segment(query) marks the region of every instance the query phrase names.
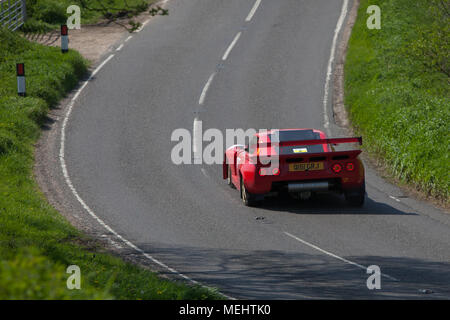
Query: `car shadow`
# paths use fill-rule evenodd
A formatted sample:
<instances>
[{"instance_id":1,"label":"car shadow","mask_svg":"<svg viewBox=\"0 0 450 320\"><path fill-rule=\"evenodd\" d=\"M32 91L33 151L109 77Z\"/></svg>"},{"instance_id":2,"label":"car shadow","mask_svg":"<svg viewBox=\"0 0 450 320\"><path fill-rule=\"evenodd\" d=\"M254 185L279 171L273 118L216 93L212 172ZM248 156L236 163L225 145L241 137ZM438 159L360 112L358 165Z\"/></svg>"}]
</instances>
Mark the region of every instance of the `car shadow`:
<instances>
[{"instance_id":1,"label":"car shadow","mask_svg":"<svg viewBox=\"0 0 450 320\"><path fill-rule=\"evenodd\" d=\"M385 203L378 202L366 196L364 205L361 207L356 207L352 206L345 201L344 196L336 194L318 194L307 200L303 200L295 199L286 194L265 198L258 206L259 209L274 211L280 211L289 212L297 214L321 214L326 215L347 214L353 214L357 215L361 214L366 215L417 215L417 213L404 211L393 207Z\"/></svg>"}]
</instances>

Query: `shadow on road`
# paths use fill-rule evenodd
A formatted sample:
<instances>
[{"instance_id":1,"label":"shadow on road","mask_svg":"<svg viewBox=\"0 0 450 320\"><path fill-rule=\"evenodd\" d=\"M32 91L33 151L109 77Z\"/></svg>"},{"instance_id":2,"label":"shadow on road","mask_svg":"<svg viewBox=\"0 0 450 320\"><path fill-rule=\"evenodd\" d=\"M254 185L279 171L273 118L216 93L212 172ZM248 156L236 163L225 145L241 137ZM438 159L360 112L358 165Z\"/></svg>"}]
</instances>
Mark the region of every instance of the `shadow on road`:
<instances>
[{"instance_id":1,"label":"shadow on road","mask_svg":"<svg viewBox=\"0 0 450 320\"><path fill-rule=\"evenodd\" d=\"M347 214L378 215L417 215L416 213L403 211L395 208L385 203L377 202L366 196L365 202L364 206L359 208L351 206L345 201L344 197L336 194L318 194L308 200L301 200L295 199L287 195L283 195L267 198L258 206L259 209L275 211L283 211L298 214L315 214L332 215Z\"/></svg>"},{"instance_id":2,"label":"shadow on road","mask_svg":"<svg viewBox=\"0 0 450 320\"><path fill-rule=\"evenodd\" d=\"M364 270L323 255L315 255L293 252L267 251L238 251L185 247L172 248L151 246L140 243L139 246L158 259L163 261L189 277L209 286L215 287L224 293L240 299L450 299L450 263L429 261L418 259L395 257L369 256L344 257L365 266L378 265L383 273L399 279L395 281L381 277L381 290L369 290L366 285L369 274Z\"/></svg>"}]
</instances>

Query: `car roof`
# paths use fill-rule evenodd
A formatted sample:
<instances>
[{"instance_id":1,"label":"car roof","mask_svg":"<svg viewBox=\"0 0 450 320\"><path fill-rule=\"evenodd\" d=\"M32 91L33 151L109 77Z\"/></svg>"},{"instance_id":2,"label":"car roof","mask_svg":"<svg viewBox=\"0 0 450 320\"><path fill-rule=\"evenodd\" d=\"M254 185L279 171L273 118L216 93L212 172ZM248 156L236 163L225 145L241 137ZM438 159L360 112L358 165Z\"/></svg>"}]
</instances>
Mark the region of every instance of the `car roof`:
<instances>
[{"instance_id":1,"label":"car roof","mask_svg":"<svg viewBox=\"0 0 450 320\"><path fill-rule=\"evenodd\" d=\"M317 133L321 136L324 137L326 136L325 133L319 130L311 128L298 128L294 129L274 129L263 132L259 132L255 135L261 138L264 138L278 131L282 132L291 131L295 132L296 131L307 131Z\"/></svg>"}]
</instances>

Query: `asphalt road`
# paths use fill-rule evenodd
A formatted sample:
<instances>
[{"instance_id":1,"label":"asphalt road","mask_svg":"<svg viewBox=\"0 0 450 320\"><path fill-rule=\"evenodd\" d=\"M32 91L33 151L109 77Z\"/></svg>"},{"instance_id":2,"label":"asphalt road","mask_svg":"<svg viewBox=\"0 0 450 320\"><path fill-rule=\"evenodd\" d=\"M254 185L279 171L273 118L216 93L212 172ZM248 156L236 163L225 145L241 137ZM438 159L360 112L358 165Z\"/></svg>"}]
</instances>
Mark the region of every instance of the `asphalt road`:
<instances>
[{"instance_id":1,"label":"asphalt road","mask_svg":"<svg viewBox=\"0 0 450 320\"><path fill-rule=\"evenodd\" d=\"M255 11L255 0L171 0L168 4L169 16L157 17L131 39L95 76L76 101L65 130L65 162L74 189L87 206L112 229L151 256L186 276L236 298L263 299L342 298L450 298L450 216L427 204L404 196L399 189L387 183L371 169L367 169L367 197L365 206L360 209L348 207L340 196L327 195L305 202L275 198L258 208L243 207L236 190L230 189L222 179L220 165L173 165L170 152L176 143L171 141L171 133L180 127L193 131L194 118L203 121L203 129L312 127L324 130L323 98L324 86L333 38L343 1L307 0L262 0ZM382 273L380 290L368 290L366 266L378 265ZM328 101L327 112L331 119L330 130L333 136L343 136L343 131L333 125ZM214 78L205 86L213 73ZM68 191L66 196L75 199Z\"/></svg>"}]
</instances>

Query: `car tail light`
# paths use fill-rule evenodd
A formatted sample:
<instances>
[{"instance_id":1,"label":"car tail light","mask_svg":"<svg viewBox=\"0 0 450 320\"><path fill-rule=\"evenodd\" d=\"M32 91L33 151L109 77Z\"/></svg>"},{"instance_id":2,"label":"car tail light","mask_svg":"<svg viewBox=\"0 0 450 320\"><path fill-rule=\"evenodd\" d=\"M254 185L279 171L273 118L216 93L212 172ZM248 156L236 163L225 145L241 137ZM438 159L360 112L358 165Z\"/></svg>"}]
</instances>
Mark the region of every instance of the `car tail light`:
<instances>
[{"instance_id":1,"label":"car tail light","mask_svg":"<svg viewBox=\"0 0 450 320\"><path fill-rule=\"evenodd\" d=\"M280 169L278 168L274 168L272 172L274 176L275 175L279 175L280 173Z\"/></svg>"},{"instance_id":2,"label":"car tail light","mask_svg":"<svg viewBox=\"0 0 450 320\"><path fill-rule=\"evenodd\" d=\"M266 169L262 168L259 170L259 175L261 176L265 176L266 174Z\"/></svg>"},{"instance_id":3,"label":"car tail light","mask_svg":"<svg viewBox=\"0 0 450 320\"><path fill-rule=\"evenodd\" d=\"M354 163L353 163L350 162L346 164L346 170L349 171L354 171L355 167Z\"/></svg>"},{"instance_id":4,"label":"car tail light","mask_svg":"<svg viewBox=\"0 0 450 320\"><path fill-rule=\"evenodd\" d=\"M338 173L342 171L342 166L339 164L334 164L332 168L332 170L336 173Z\"/></svg>"}]
</instances>

